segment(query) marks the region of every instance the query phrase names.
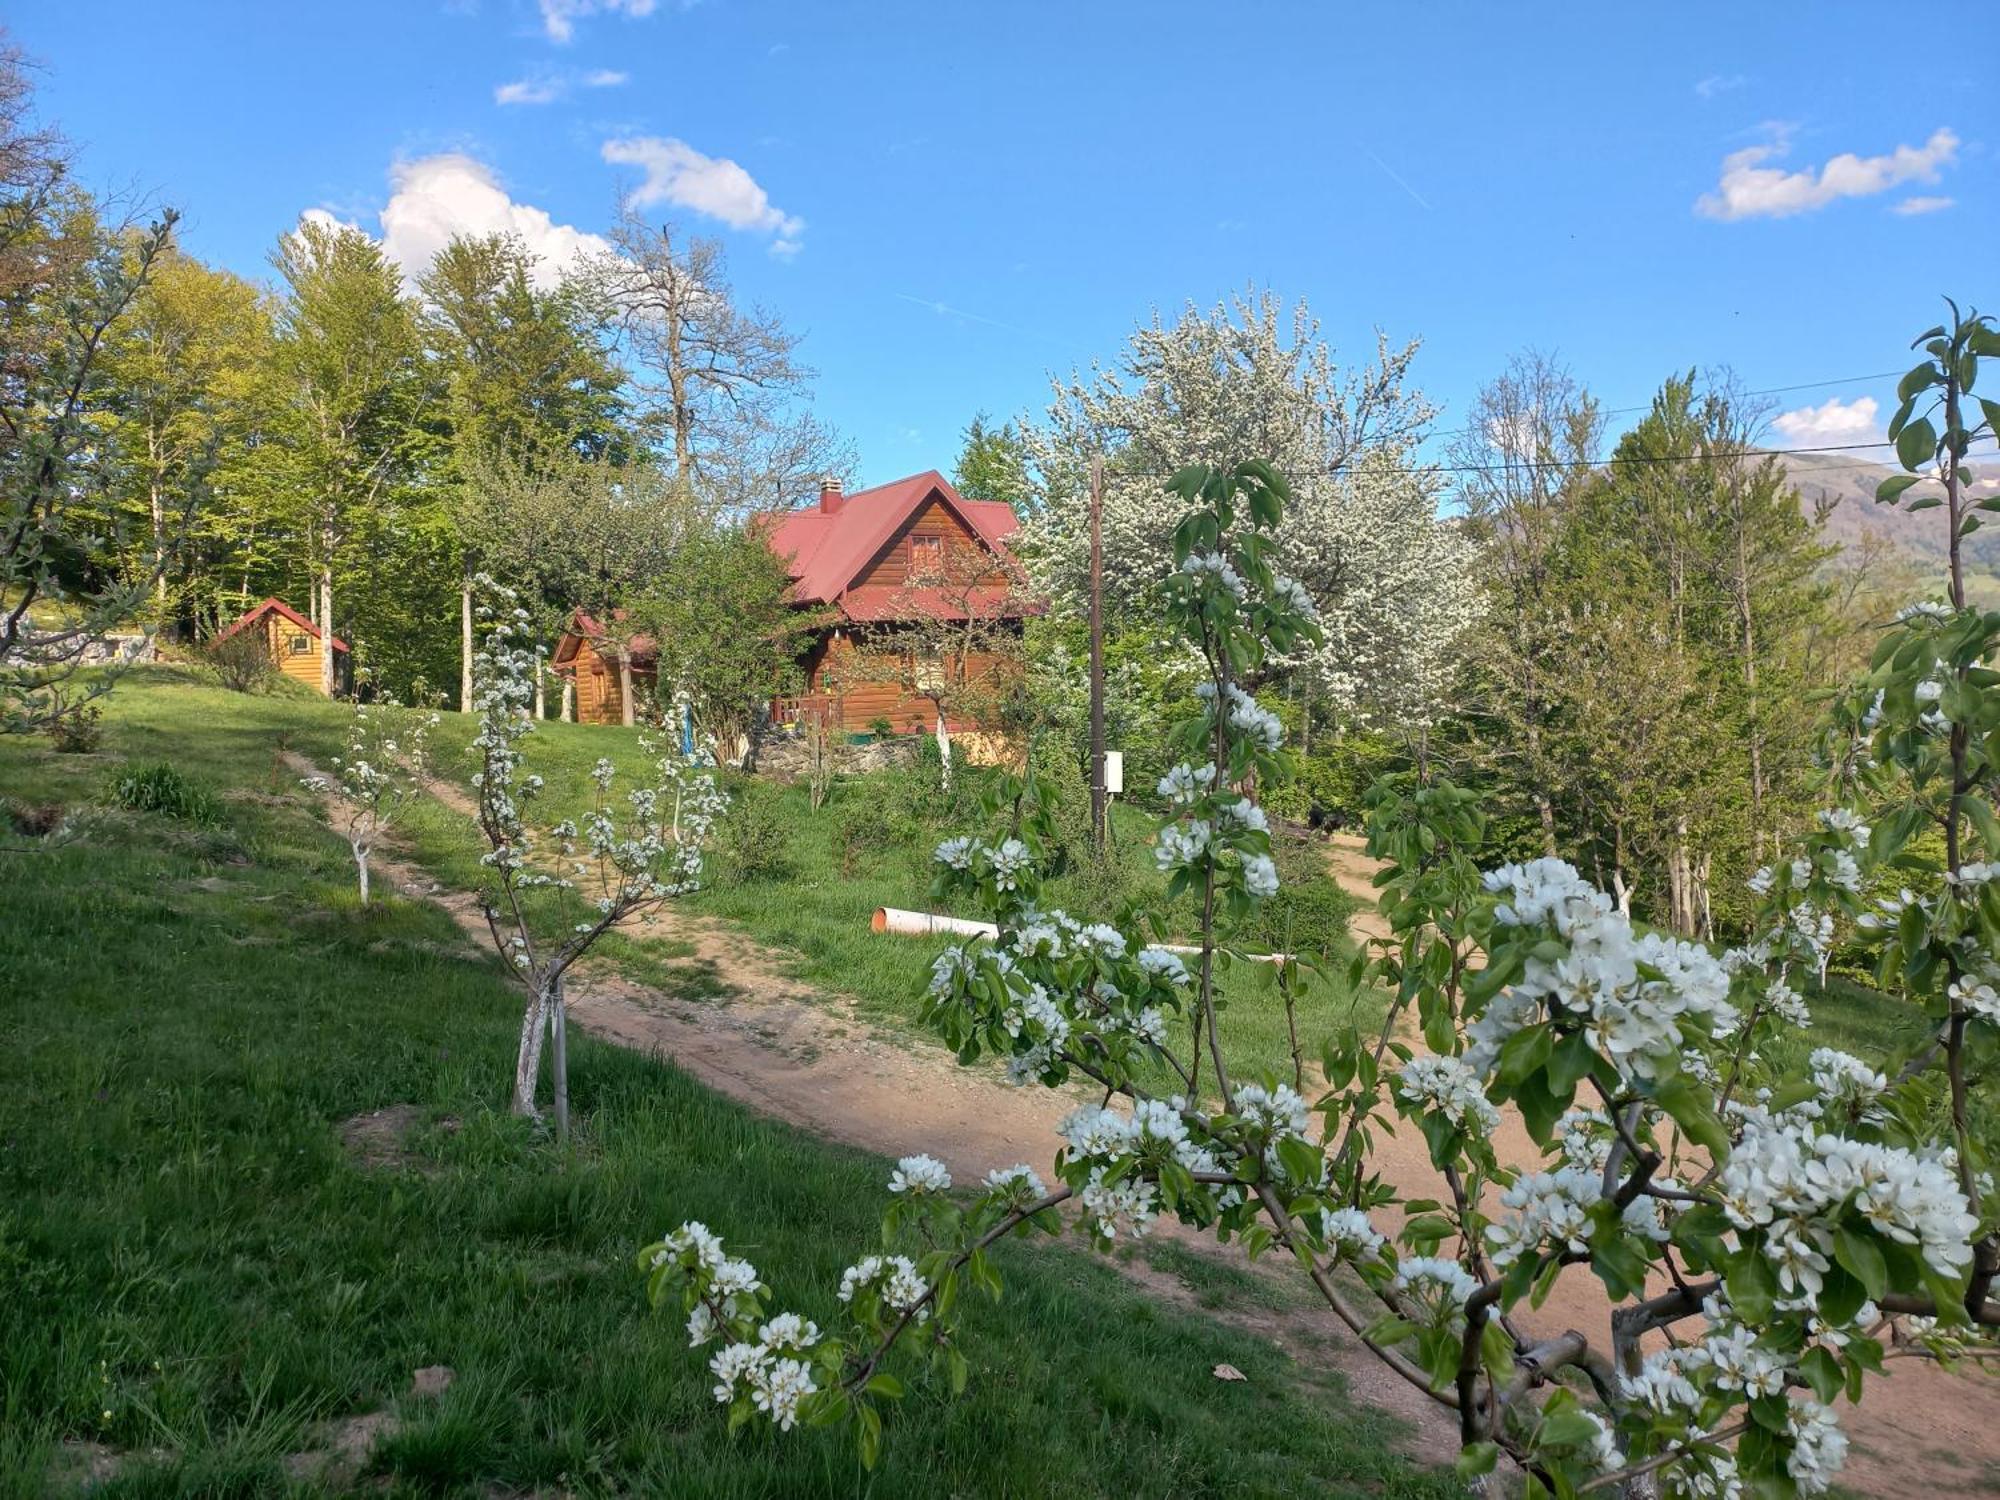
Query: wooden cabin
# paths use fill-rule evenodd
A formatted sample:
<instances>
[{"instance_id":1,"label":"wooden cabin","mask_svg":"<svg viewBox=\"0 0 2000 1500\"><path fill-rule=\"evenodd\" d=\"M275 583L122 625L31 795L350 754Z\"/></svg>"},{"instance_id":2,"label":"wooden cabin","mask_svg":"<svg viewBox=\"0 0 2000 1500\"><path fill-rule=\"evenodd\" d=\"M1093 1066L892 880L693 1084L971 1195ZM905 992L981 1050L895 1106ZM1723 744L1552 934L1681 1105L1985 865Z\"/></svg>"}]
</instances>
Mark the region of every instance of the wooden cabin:
<instances>
[{"instance_id":1,"label":"wooden cabin","mask_svg":"<svg viewBox=\"0 0 2000 1500\"><path fill-rule=\"evenodd\" d=\"M901 670L884 670L897 659L899 637L914 640L912 625L965 619L974 611L986 630L1020 631L1023 619L1045 607L1018 588L1019 570L1006 543L1020 523L1004 502L969 501L938 473L931 471L847 496L837 481L826 481L814 509L761 515L755 522L789 568L794 605L828 617L813 633L800 661L806 678L802 695L773 705L779 723L814 716L851 734L871 733L885 723L897 734L935 729L935 708L917 689L927 672L946 672L965 680L1012 669L1012 659L974 651L967 660L921 660L914 649L904 651ZM946 720L951 733L976 732L983 726Z\"/></svg>"},{"instance_id":2,"label":"wooden cabin","mask_svg":"<svg viewBox=\"0 0 2000 1500\"><path fill-rule=\"evenodd\" d=\"M550 661L551 668L568 681L572 698L572 712L575 722L617 725L626 723L622 676L619 665L621 653L629 651L635 698L650 695L657 676L657 648L651 637L642 634L622 641L615 627L625 618L625 610L612 610L612 630L581 609L575 612Z\"/></svg>"},{"instance_id":3,"label":"wooden cabin","mask_svg":"<svg viewBox=\"0 0 2000 1500\"><path fill-rule=\"evenodd\" d=\"M275 597L269 596L215 635L215 643L249 630L261 637L274 665L284 675L318 692L323 691L323 653L322 632L314 623ZM335 656L335 683L348 682L350 647L336 635L331 643Z\"/></svg>"}]
</instances>

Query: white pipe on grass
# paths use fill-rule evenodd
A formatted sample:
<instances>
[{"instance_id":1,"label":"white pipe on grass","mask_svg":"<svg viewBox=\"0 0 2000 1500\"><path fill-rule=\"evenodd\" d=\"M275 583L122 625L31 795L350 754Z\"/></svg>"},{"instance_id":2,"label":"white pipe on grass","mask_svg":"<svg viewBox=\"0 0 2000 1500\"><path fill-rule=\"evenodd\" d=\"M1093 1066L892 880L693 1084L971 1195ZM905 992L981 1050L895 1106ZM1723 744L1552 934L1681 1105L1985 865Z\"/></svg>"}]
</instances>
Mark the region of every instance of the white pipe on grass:
<instances>
[{"instance_id":1,"label":"white pipe on grass","mask_svg":"<svg viewBox=\"0 0 2000 1500\"><path fill-rule=\"evenodd\" d=\"M908 936L943 934L997 938L1000 929L993 923L902 909L883 907L874 911L870 924L872 932ZM1199 955L1201 948L1189 945L1160 944L1165 951L1179 955ZM1240 955L1255 962L1281 961L1285 955L1271 954Z\"/></svg>"}]
</instances>

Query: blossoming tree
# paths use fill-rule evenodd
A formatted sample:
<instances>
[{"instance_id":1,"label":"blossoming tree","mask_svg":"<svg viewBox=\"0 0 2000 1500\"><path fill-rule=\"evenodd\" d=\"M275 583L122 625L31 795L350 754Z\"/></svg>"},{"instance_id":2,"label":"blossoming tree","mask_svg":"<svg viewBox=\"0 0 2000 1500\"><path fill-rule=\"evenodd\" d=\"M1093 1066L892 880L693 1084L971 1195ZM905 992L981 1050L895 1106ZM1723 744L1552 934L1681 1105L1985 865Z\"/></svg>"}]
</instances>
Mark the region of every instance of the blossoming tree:
<instances>
[{"instance_id":1,"label":"blossoming tree","mask_svg":"<svg viewBox=\"0 0 2000 1500\"><path fill-rule=\"evenodd\" d=\"M1191 892L1201 916L1198 956L1187 963L1149 942L1158 919L1089 923L1040 904L1048 818L1031 774L994 804L998 827L939 847L942 886L984 903L999 932L938 959L924 1016L966 1062L992 1051L1023 1084L1092 1080L1105 1100L1066 1118L1051 1182L1020 1164L956 1199L941 1163L915 1155L897 1166L885 1233L918 1253L865 1255L843 1277L839 1329L770 1311L770 1288L703 1225L686 1224L640 1254L654 1302L685 1311L691 1344L723 1341L709 1367L732 1422L851 1423L872 1462L899 1346L918 1345L956 1390L967 1378L953 1311L967 1286L998 1293L990 1246L1010 1233L1074 1224L1100 1246L1144 1233L1160 1214L1253 1252L1281 1249L1336 1317L1392 1371L1456 1414L1467 1477L1517 1465L1528 1495L1818 1493L1840 1466L1845 1446L1834 1403L1857 1399L1888 1351L1950 1356L1997 1325L1993 1198L1968 1090L1996 1055L2000 866L1991 751L2000 751L2000 676L1982 665L2000 641L2000 616L1951 603L1913 611L1887 631L1868 684L1831 719L1835 796L1790 862L1761 875L1756 930L1728 953L1635 928L1608 897L1554 857L1481 871L1484 823L1474 794L1442 782L1376 792L1369 827L1391 933L1355 970L1388 998L1380 1031L1343 1030L1287 1078L1235 1068L1213 982L1228 926L1276 889L1265 819L1252 794L1288 769L1277 720L1240 686L1268 652L1290 652L1320 632L1303 595L1268 562L1287 487L1267 464L1183 470L1168 487L1187 507L1174 536L1173 617L1207 663L1203 716L1180 734L1181 761L1158 788L1174 809L1155 846L1171 895ZM1826 1047L1798 1060L1788 1043L1842 928L1880 942L1882 987L1925 1014L1931 1034L1912 1056L1879 1067ZM1559 1279L1592 1277L1612 1303L1608 1348L1575 1331L1538 1337L1528 1325ZM1905 396L1941 387L1948 408L1992 334L1960 326L1905 383ZM1430 1180L1389 1172L1380 1143L1400 1123L1424 1139ZM1954 412L1934 439L1952 496L1968 432ZM1944 832L1942 860L1917 839L1926 827ZM1526 1144L1500 1145L1510 1116Z\"/></svg>"},{"instance_id":2,"label":"blossoming tree","mask_svg":"<svg viewBox=\"0 0 2000 1500\"><path fill-rule=\"evenodd\" d=\"M360 901L365 906L370 900L370 856L410 804L421 796L431 771L428 737L439 721L437 713L406 710L388 699L373 706L356 702L351 718L344 754L331 760L333 774L304 778L302 786L333 799L335 824L349 843L356 866Z\"/></svg>"},{"instance_id":3,"label":"blossoming tree","mask_svg":"<svg viewBox=\"0 0 2000 1500\"><path fill-rule=\"evenodd\" d=\"M482 577L479 587L500 611L475 662L475 705L482 723L473 745L481 765L474 777L480 827L490 848L481 860L491 873L480 903L495 944L526 992L512 1101L514 1112L537 1119L543 1041L549 1042L557 1132L567 1136L569 1123L564 987L566 975L608 930L654 917L664 905L699 888L706 844L727 800L709 769L643 737L640 746L656 761L653 783L630 789L620 807L610 793L618 772L611 761L600 758L592 772L592 808L580 819L564 819L548 831L554 848L545 850L527 824L525 808L545 790L542 776L522 773L521 741L536 730L531 712L536 666L527 611L516 608L513 593Z\"/></svg>"}]
</instances>

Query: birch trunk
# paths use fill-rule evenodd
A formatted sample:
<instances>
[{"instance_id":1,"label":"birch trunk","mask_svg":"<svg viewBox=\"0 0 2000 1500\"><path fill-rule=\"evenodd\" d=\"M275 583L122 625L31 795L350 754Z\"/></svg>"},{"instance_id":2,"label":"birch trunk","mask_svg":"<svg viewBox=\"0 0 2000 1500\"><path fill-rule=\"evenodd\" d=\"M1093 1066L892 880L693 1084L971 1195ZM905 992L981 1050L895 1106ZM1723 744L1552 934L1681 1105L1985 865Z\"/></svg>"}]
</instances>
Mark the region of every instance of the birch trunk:
<instances>
[{"instance_id":1,"label":"birch trunk","mask_svg":"<svg viewBox=\"0 0 2000 1500\"><path fill-rule=\"evenodd\" d=\"M619 651L618 668L621 696L621 722L626 728L635 725L635 711L633 687L633 675L628 647Z\"/></svg>"},{"instance_id":2,"label":"birch trunk","mask_svg":"<svg viewBox=\"0 0 2000 1500\"><path fill-rule=\"evenodd\" d=\"M534 718L539 721L545 718L545 676L542 650L538 646L535 657Z\"/></svg>"},{"instance_id":3,"label":"birch trunk","mask_svg":"<svg viewBox=\"0 0 2000 1500\"><path fill-rule=\"evenodd\" d=\"M357 868L360 904L366 907L370 901L370 867L368 850L358 846L353 850Z\"/></svg>"},{"instance_id":4,"label":"birch trunk","mask_svg":"<svg viewBox=\"0 0 2000 1500\"><path fill-rule=\"evenodd\" d=\"M154 566L156 570L153 588L156 602L163 611L169 598L165 564L166 548L166 532L164 502L160 485L156 479L149 487Z\"/></svg>"},{"instance_id":5,"label":"birch trunk","mask_svg":"<svg viewBox=\"0 0 2000 1500\"><path fill-rule=\"evenodd\" d=\"M321 610L320 629L321 633L320 672L322 693L329 698L334 698L336 690L335 655L333 624L333 589L331 565L329 561L322 565L320 580Z\"/></svg>"},{"instance_id":6,"label":"birch trunk","mask_svg":"<svg viewBox=\"0 0 2000 1500\"><path fill-rule=\"evenodd\" d=\"M562 686L560 709L560 717L563 722L574 722L574 684L572 679L565 677Z\"/></svg>"},{"instance_id":7,"label":"birch trunk","mask_svg":"<svg viewBox=\"0 0 2000 1500\"><path fill-rule=\"evenodd\" d=\"M474 655L473 592L470 572L462 576L460 623L461 645L461 712L470 713L473 708L473 661Z\"/></svg>"}]
</instances>

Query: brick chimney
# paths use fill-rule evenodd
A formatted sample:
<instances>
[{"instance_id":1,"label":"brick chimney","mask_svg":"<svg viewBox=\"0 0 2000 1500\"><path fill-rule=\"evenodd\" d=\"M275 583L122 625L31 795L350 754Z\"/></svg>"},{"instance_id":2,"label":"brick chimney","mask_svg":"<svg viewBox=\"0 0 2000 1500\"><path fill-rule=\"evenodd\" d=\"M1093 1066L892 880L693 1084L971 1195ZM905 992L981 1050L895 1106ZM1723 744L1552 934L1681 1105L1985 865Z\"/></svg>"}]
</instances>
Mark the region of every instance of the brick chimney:
<instances>
[{"instance_id":1,"label":"brick chimney","mask_svg":"<svg viewBox=\"0 0 2000 1500\"><path fill-rule=\"evenodd\" d=\"M830 475L822 478L820 483L819 508L822 513L831 515L837 513L844 503L842 484L839 478Z\"/></svg>"}]
</instances>

